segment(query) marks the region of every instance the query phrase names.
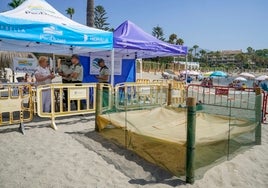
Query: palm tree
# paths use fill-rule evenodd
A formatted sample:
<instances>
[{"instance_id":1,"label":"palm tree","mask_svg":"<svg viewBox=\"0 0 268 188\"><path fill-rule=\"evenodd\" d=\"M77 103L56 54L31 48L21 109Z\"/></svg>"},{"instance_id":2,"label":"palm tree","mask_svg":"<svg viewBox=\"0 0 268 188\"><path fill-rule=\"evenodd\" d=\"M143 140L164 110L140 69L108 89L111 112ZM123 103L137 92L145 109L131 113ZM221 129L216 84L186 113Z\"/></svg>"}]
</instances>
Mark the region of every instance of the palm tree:
<instances>
[{"instance_id":1,"label":"palm tree","mask_svg":"<svg viewBox=\"0 0 268 188\"><path fill-rule=\"evenodd\" d=\"M94 14L94 26L99 29L108 30L109 30L109 23L107 23L108 16L107 18L106 13L106 12L103 6L99 5L95 7Z\"/></svg>"},{"instance_id":2,"label":"palm tree","mask_svg":"<svg viewBox=\"0 0 268 188\"><path fill-rule=\"evenodd\" d=\"M199 46L198 45L194 45L193 47L194 51L194 57L196 57L196 51L198 47L199 49Z\"/></svg>"},{"instance_id":3,"label":"palm tree","mask_svg":"<svg viewBox=\"0 0 268 188\"><path fill-rule=\"evenodd\" d=\"M253 53L254 53L254 49L252 47L248 47L247 50L247 51L249 55Z\"/></svg>"},{"instance_id":4,"label":"palm tree","mask_svg":"<svg viewBox=\"0 0 268 188\"><path fill-rule=\"evenodd\" d=\"M188 49L188 53L189 51L188 56L189 61L191 58L191 62L193 60L193 56L192 51L193 53L193 48L189 48L191 49Z\"/></svg>"},{"instance_id":5,"label":"palm tree","mask_svg":"<svg viewBox=\"0 0 268 188\"><path fill-rule=\"evenodd\" d=\"M201 57L205 57L204 56L206 53L207 52L203 49L198 52L201 54Z\"/></svg>"},{"instance_id":6,"label":"palm tree","mask_svg":"<svg viewBox=\"0 0 268 188\"><path fill-rule=\"evenodd\" d=\"M177 35L173 33L173 34L170 35L169 38L168 42L172 44L175 44L175 41L177 41Z\"/></svg>"},{"instance_id":7,"label":"palm tree","mask_svg":"<svg viewBox=\"0 0 268 188\"><path fill-rule=\"evenodd\" d=\"M72 19L72 17L75 12L74 8L69 8L67 9L66 10L66 14L70 16L70 19Z\"/></svg>"},{"instance_id":8,"label":"palm tree","mask_svg":"<svg viewBox=\"0 0 268 188\"><path fill-rule=\"evenodd\" d=\"M8 3L9 6L14 9L23 3L25 0L12 0L12 2Z\"/></svg>"},{"instance_id":9,"label":"palm tree","mask_svg":"<svg viewBox=\"0 0 268 188\"><path fill-rule=\"evenodd\" d=\"M221 57L221 52L219 51L217 51L215 52L216 60L217 61L222 60L220 59Z\"/></svg>"},{"instance_id":10,"label":"palm tree","mask_svg":"<svg viewBox=\"0 0 268 188\"><path fill-rule=\"evenodd\" d=\"M204 62L205 62L205 56L207 52L203 49L199 51L199 52L201 56L201 61Z\"/></svg>"},{"instance_id":11,"label":"palm tree","mask_svg":"<svg viewBox=\"0 0 268 188\"><path fill-rule=\"evenodd\" d=\"M246 61L246 56L242 53L238 53L240 54L235 55L235 58L238 64L239 62L240 65L240 69L242 73L243 71L244 65L245 59Z\"/></svg>"},{"instance_id":12,"label":"palm tree","mask_svg":"<svg viewBox=\"0 0 268 188\"><path fill-rule=\"evenodd\" d=\"M179 45L183 45L184 44L184 40L180 38L178 40L177 38L176 44Z\"/></svg>"},{"instance_id":13,"label":"palm tree","mask_svg":"<svg viewBox=\"0 0 268 188\"><path fill-rule=\"evenodd\" d=\"M164 41L165 40L164 35L163 29L161 27L157 26L155 27L153 27L152 35L156 37L158 39Z\"/></svg>"},{"instance_id":14,"label":"palm tree","mask_svg":"<svg viewBox=\"0 0 268 188\"><path fill-rule=\"evenodd\" d=\"M189 48L191 49L188 49L188 51L191 55L193 51L193 48Z\"/></svg>"},{"instance_id":15,"label":"palm tree","mask_svg":"<svg viewBox=\"0 0 268 188\"><path fill-rule=\"evenodd\" d=\"M87 26L92 27L94 26L94 0L87 0Z\"/></svg>"}]
</instances>

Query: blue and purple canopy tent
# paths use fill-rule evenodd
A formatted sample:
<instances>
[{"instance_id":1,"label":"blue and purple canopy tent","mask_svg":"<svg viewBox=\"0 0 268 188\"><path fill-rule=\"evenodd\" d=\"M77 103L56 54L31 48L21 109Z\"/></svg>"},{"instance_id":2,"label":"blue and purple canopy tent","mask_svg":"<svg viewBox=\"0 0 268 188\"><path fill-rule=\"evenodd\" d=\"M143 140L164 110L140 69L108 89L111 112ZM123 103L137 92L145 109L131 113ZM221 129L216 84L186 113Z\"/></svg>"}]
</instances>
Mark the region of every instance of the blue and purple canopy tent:
<instances>
[{"instance_id":1,"label":"blue and purple canopy tent","mask_svg":"<svg viewBox=\"0 0 268 188\"><path fill-rule=\"evenodd\" d=\"M112 75L111 81L112 85L114 83L124 82L122 81L132 82L136 80L136 59L139 58L163 57L166 56L183 56L187 54L187 47L183 46L170 44L166 42L160 40L142 30L142 29L130 21L124 21L119 27L115 29L113 37L113 45L114 51L113 49L114 58L118 58L118 57L122 58L122 68L124 75L120 77ZM105 52L98 52L90 54L90 56L93 55L102 57L113 56L109 51ZM111 64L111 71L113 75L114 65ZM90 79L88 80L94 80L94 77L89 75ZM112 63L114 62L112 59Z\"/></svg>"},{"instance_id":2,"label":"blue and purple canopy tent","mask_svg":"<svg viewBox=\"0 0 268 188\"><path fill-rule=\"evenodd\" d=\"M136 58L145 58L169 56L173 56L186 55L187 53L187 47L183 46L170 44L166 42L162 41L147 33L130 21L125 21L114 31L113 44L114 50L115 48L115 53L124 54Z\"/></svg>"}]
</instances>

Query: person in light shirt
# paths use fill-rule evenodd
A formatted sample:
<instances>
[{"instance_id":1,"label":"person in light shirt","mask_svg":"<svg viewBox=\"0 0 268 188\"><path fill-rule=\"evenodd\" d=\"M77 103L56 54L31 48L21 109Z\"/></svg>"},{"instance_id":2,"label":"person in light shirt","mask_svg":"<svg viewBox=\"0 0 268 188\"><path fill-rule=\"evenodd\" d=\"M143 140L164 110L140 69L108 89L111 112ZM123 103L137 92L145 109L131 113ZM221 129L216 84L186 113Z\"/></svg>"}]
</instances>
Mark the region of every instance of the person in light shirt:
<instances>
[{"instance_id":1,"label":"person in light shirt","mask_svg":"<svg viewBox=\"0 0 268 188\"><path fill-rule=\"evenodd\" d=\"M52 79L56 76L52 73L51 72L48 65L48 59L44 56L40 56L39 59L39 65L35 73L36 84L37 86L42 85L50 84ZM42 102L43 112L50 112L51 108L51 94L50 89L46 89L48 90L43 90L42 95Z\"/></svg>"}]
</instances>

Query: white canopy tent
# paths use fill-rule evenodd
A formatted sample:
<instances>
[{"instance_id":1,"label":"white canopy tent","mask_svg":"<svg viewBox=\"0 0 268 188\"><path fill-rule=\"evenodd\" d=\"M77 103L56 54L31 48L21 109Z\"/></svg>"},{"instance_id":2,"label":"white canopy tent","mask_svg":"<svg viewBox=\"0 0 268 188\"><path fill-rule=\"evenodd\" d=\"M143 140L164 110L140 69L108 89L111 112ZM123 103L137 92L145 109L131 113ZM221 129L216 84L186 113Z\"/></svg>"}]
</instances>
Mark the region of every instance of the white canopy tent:
<instances>
[{"instance_id":1,"label":"white canopy tent","mask_svg":"<svg viewBox=\"0 0 268 188\"><path fill-rule=\"evenodd\" d=\"M99 51L111 50L113 46L113 33L92 28L79 24L61 14L44 0L27 0L18 7L12 10L6 12L0 13L0 50L11 51L32 52L36 52L60 54L68 54L79 53L77 54Z\"/></svg>"}]
</instances>

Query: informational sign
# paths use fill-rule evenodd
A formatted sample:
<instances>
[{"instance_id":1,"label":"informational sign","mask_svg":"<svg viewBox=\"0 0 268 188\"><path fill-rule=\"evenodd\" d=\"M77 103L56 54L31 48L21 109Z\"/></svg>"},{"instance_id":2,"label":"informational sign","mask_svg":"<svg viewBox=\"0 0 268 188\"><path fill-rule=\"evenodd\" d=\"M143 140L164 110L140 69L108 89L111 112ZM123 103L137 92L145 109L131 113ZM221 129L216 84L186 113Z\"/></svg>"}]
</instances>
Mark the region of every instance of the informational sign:
<instances>
[{"instance_id":1,"label":"informational sign","mask_svg":"<svg viewBox=\"0 0 268 188\"><path fill-rule=\"evenodd\" d=\"M87 92L86 88L82 88L78 89L71 89L69 90L70 100L86 99L87 97Z\"/></svg>"},{"instance_id":2,"label":"informational sign","mask_svg":"<svg viewBox=\"0 0 268 188\"><path fill-rule=\"evenodd\" d=\"M229 93L229 89L227 88L216 88L215 94L218 95L228 95Z\"/></svg>"},{"instance_id":3,"label":"informational sign","mask_svg":"<svg viewBox=\"0 0 268 188\"><path fill-rule=\"evenodd\" d=\"M37 65L37 60L32 58L24 58L14 57L13 60L13 68L14 72L32 73L34 73L36 71Z\"/></svg>"},{"instance_id":4,"label":"informational sign","mask_svg":"<svg viewBox=\"0 0 268 188\"><path fill-rule=\"evenodd\" d=\"M90 59L91 63L90 61L90 75L99 75L100 67L98 65L98 61L100 58L104 59L105 63L105 64L109 69L111 72L111 57L109 57L105 58L101 57L91 56ZM122 73L122 59L120 58L115 58L114 61L114 75L121 75Z\"/></svg>"}]
</instances>

